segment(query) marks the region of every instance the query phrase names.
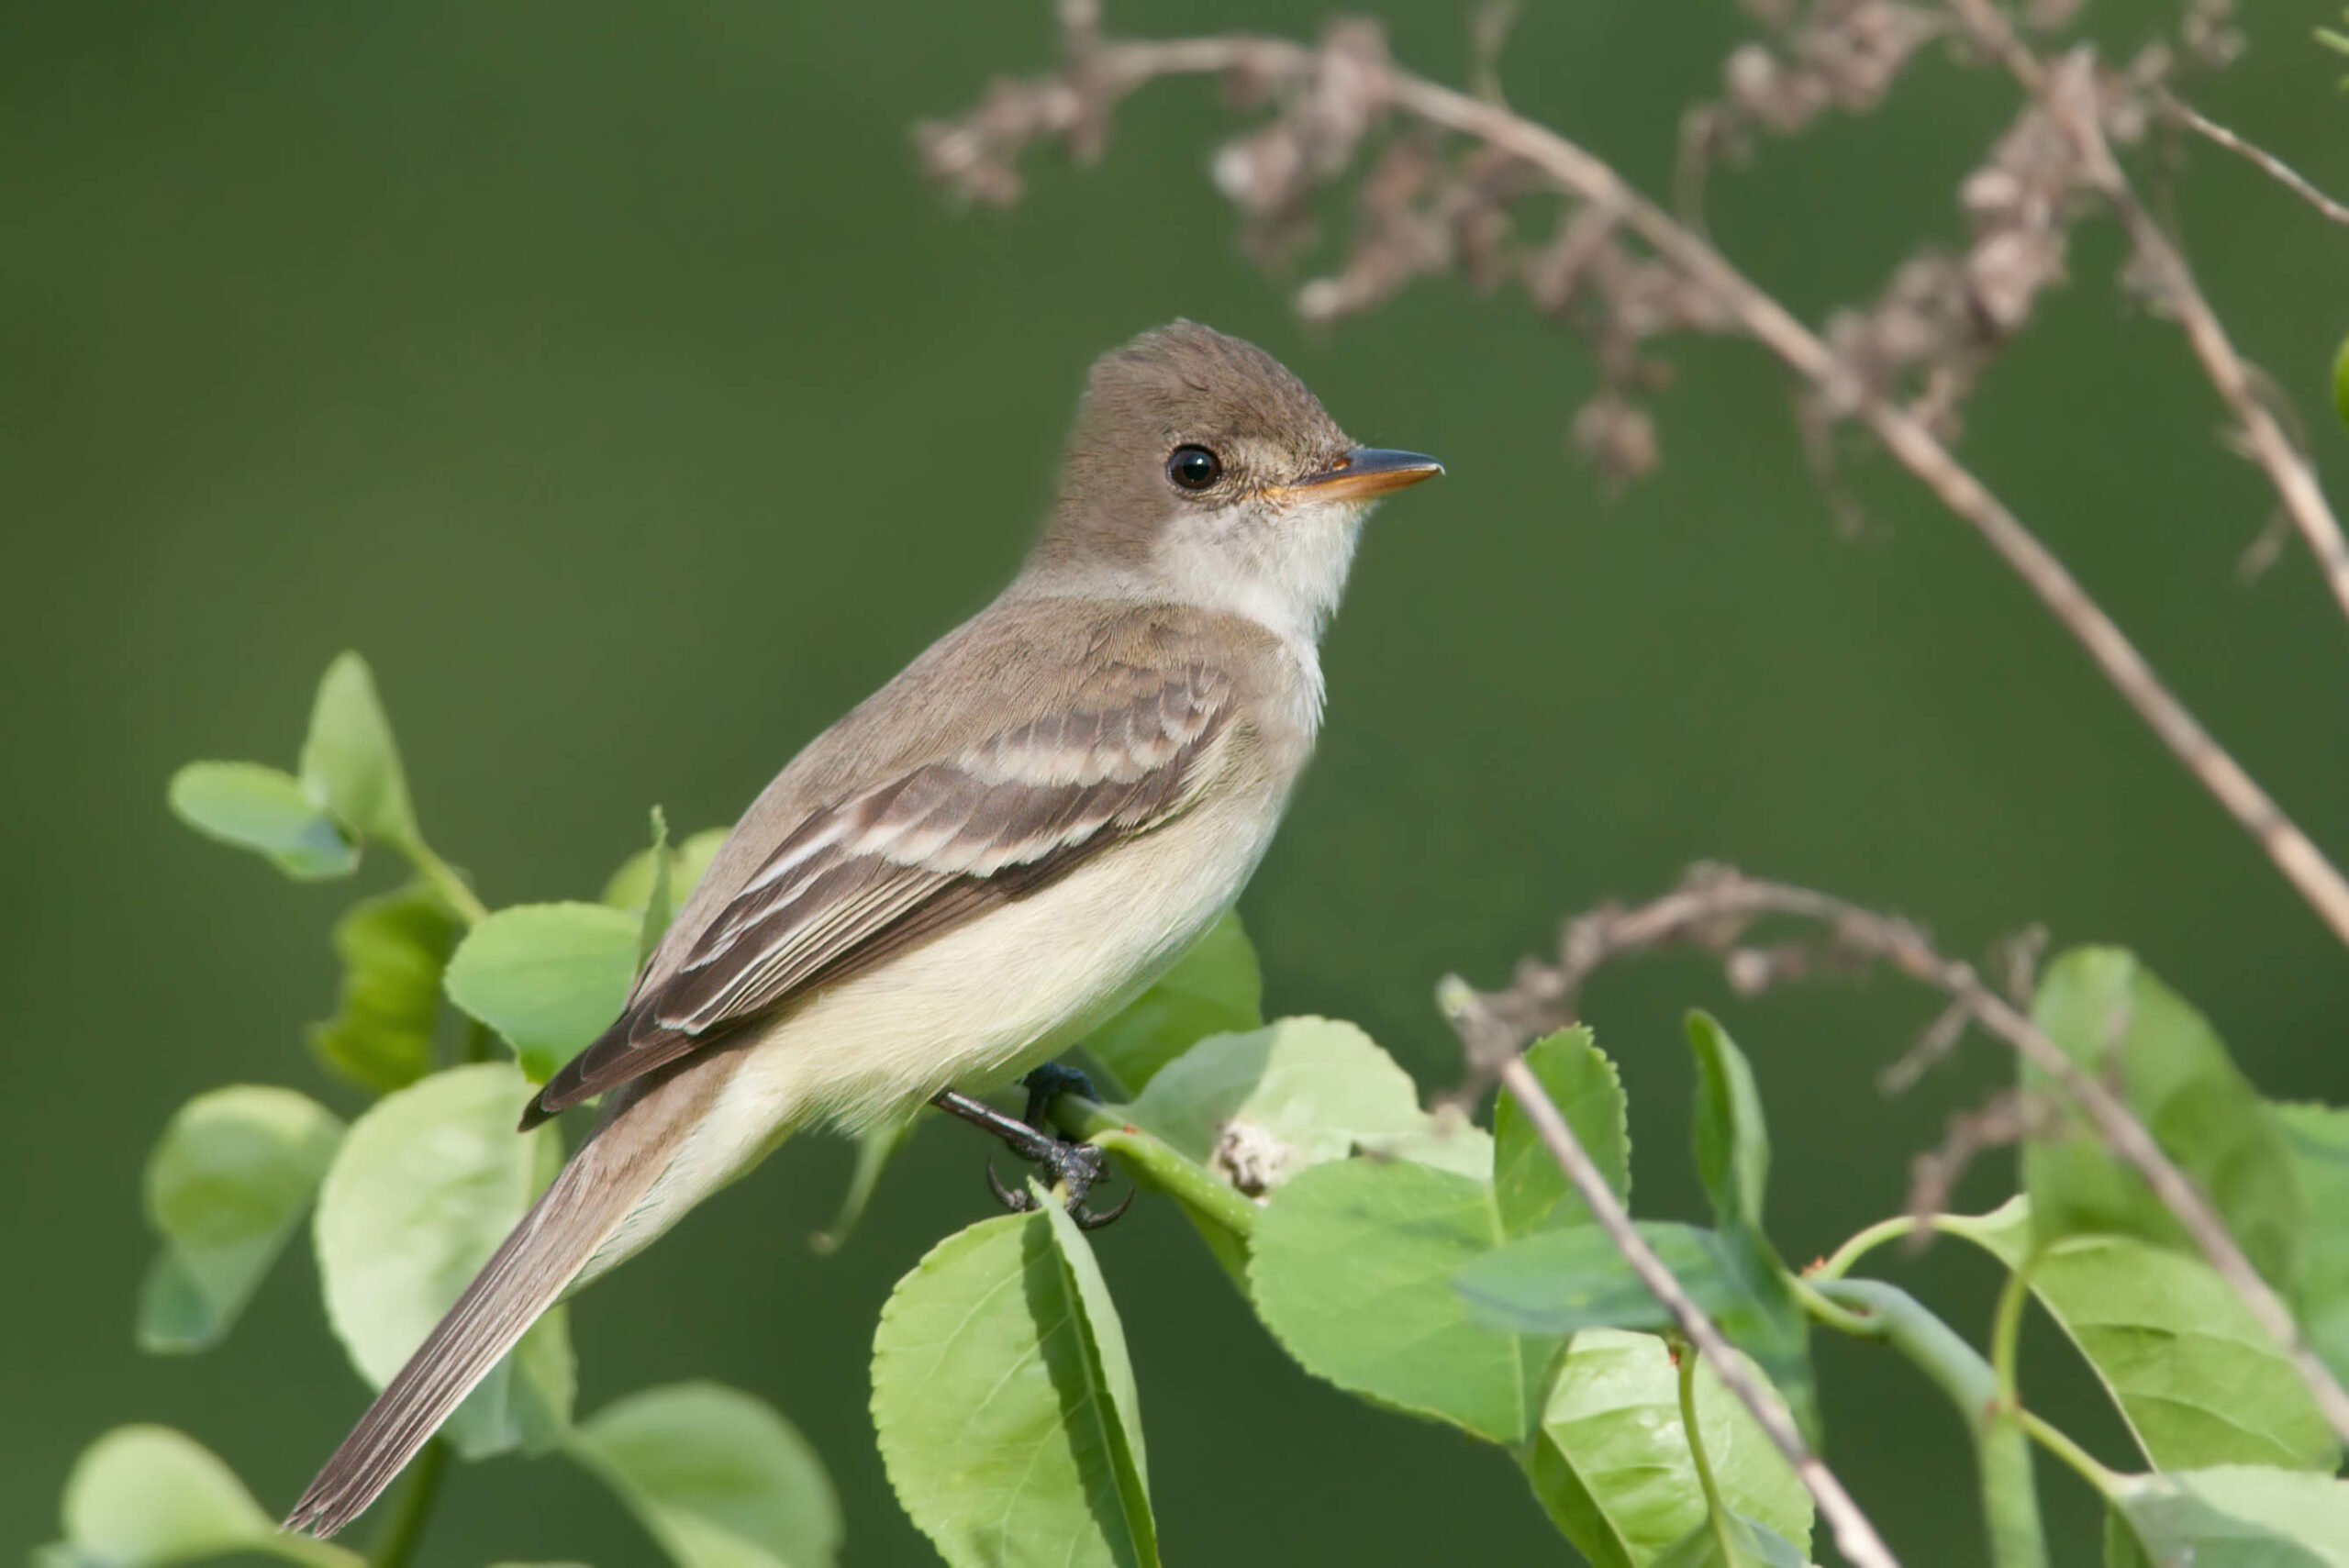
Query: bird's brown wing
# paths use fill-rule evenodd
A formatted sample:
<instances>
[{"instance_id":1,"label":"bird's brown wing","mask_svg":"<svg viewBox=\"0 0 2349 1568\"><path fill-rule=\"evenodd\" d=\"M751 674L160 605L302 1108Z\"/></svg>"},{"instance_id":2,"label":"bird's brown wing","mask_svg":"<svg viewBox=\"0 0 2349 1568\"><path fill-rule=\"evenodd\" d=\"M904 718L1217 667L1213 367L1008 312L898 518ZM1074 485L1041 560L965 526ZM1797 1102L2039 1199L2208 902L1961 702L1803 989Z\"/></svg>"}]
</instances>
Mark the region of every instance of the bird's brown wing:
<instances>
[{"instance_id":1,"label":"bird's brown wing","mask_svg":"<svg viewBox=\"0 0 2349 1568\"><path fill-rule=\"evenodd\" d=\"M867 969L924 939L1063 875L1087 858L1179 815L1209 782L1233 713L1233 683L1208 662L1196 660L1155 668L1119 667L1086 706L1045 715L811 811L697 935L675 970L642 988L610 1029L551 1077L524 1115L526 1128L686 1054L813 987Z\"/></svg>"}]
</instances>

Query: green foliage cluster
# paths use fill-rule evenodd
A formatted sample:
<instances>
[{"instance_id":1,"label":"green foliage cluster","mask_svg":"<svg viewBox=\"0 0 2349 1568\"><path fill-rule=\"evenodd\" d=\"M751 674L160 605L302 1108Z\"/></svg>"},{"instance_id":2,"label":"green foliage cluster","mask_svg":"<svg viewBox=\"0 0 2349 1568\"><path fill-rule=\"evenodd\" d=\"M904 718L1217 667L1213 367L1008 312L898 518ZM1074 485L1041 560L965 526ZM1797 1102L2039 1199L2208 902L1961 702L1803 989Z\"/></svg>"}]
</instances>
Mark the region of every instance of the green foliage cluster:
<instances>
[{"instance_id":1,"label":"green foliage cluster","mask_svg":"<svg viewBox=\"0 0 2349 1568\"><path fill-rule=\"evenodd\" d=\"M1811 1562L1812 1502L1796 1473L1628 1267L1507 1091L1486 1128L1422 1103L1408 1075L1356 1026L1321 1018L1261 1018L1258 964L1237 921L1227 921L1089 1044L1113 1103L1059 1100L1061 1127L1109 1151L1130 1178L1177 1200L1272 1338L1307 1371L1378 1407L1447 1424L1504 1453L1568 1542L1598 1568L1772 1568ZM487 908L422 840L366 668L348 655L328 673L298 776L243 763L195 763L173 782L171 803L189 823L304 878L350 874L370 843L402 856L415 882L354 906L335 929L344 975L338 1016L310 1035L318 1065L374 1098L351 1125L292 1089L238 1085L201 1095L172 1120L150 1160L148 1201L161 1247L140 1303L140 1343L171 1353L216 1345L309 1209L329 1323L371 1385L385 1380L559 1164L558 1129L511 1130L524 1090L597 1032L710 855L714 833L671 846L656 814L652 845L617 872L599 901ZM2349 1563L2349 1493L2340 1444L2288 1362L2136 1177L2030 1072L2021 1086L2053 1125L2024 1150L2020 1194L1991 1214L1887 1219L1804 1272L1788 1269L1766 1228L1770 1151L1762 1097L1746 1057L1713 1018L1688 1018L1698 1089L1691 1152L1711 1212L1706 1224L1641 1219L1638 1229L1734 1344L1742 1367L1815 1445L1822 1435L1809 1338L1820 1329L1878 1343L1923 1370L1976 1443L1980 1527L1998 1568L2044 1565L2031 1445L2052 1451L2105 1502L2107 1568ZM904 1508L951 1564L1154 1564L1161 1561L1138 1386L1110 1289L1085 1232L1052 1200L946 1237L896 1285L874 1334L872 1410L881 1455ZM2207 1021L2122 951L2084 948L2046 966L2034 1021L2122 1099L2204 1192L2338 1375L2349 1358L2349 1110L2263 1102ZM375 1562L402 1560L443 1460L561 1451L607 1482L672 1560L693 1568L829 1563L843 1529L821 1461L786 1420L750 1395L704 1383L647 1390L574 1420L573 1353L558 1308L470 1400L420 1467ZM246 1550L326 1566L363 1561L348 1549L281 1536L227 1465L181 1433L134 1426L102 1436L75 1467L45 1568L137 1568ZM2110 1469L2031 1412L2016 1380L2017 1329L2034 1298L2101 1380L2142 1454L2142 1468ZM1852 1271L1920 1222L1980 1248L2009 1272L1985 1353L1899 1288ZM1620 1200L1631 1195L1629 1111L1614 1065L1583 1028L1536 1041L1526 1062ZM906 1129L869 1137L832 1242L846 1235Z\"/></svg>"},{"instance_id":2,"label":"green foliage cluster","mask_svg":"<svg viewBox=\"0 0 2349 1568\"><path fill-rule=\"evenodd\" d=\"M616 1014L634 971L715 851L723 830L670 844L656 811L652 846L618 868L599 901L489 908L422 837L388 721L365 662L347 653L325 673L295 773L245 762L190 763L170 782L171 808L198 832L257 852L299 881L351 876L372 848L405 862L411 880L350 906L332 929L342 975L335 1015L307 1031L315 1064L367 1103L350 1123L292 1087L236 1084L201 1094L173 1118L149 1158L145 1199L159 1251L141 1290L136 1337L148 1351L188 1354L219 1344L307 1214L328 1325L370 1388L381 1389L561 1166L565 1146L555 1124L518 1135L514 1122L529 1091ZM444 1460L562 1451L604 1480L676 1562L696 1568L831 1562L842 1530L830 1481L810 1445L783 1417L744 1392L699 1382L643 1390L574 1419L575 1369L565 1307L551 1310L452 1418L394 1513L376 1562L396 1561L410 1551ZM368 1561L348 1548L280 1533L229 1467L185 1434L136 1425L106 1433L83 1453L65 1486L61 1541L43 1551L43 1568L135 1568L246 1551L329 1568Z\"/></svg>"}]
</instances>

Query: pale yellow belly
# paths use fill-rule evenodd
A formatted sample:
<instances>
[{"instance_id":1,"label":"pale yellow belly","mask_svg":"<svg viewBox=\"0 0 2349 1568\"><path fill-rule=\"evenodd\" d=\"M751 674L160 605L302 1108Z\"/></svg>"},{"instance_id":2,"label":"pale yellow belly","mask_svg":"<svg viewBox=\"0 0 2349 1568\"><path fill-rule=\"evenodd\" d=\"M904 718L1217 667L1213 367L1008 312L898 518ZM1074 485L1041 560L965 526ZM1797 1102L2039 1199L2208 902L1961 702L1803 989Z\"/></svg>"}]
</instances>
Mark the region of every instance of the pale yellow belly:
<instances>
[{"instance_id":1,"label":"pale yellow belly","mask_svg":"<svg viewBox=\"0 0 2349 1568\"><path fill-rule=\"evenodd\" d=\"M1279 802L1213 801L1023 898L997 906L870 972L825 989L779 1016L753 1042L718 1053L694 1073L711 1077L707 1106L641 1201L586 1271L597 1274L651 1241L708 1193L747 1170L791 1132L818 1123L853 1130L913 1111L944 1087L981 1093L1072 1046L1154 979L1232 905L1271 839Z\"/></svg>"}]
</instances>

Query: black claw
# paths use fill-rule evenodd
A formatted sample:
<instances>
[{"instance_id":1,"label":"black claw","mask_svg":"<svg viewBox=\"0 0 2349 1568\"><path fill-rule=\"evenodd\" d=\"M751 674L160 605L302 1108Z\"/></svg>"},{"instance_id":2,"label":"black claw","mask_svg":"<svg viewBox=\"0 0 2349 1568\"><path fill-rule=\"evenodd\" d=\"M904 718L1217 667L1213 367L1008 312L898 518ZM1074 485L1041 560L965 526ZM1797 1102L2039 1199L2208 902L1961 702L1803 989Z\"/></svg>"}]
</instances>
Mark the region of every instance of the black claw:
<instances>
[{"instance_id":1,"label":"black claw","mask_svg":"<svg viewBox=\"0 0 2349 1568\"><path fill-rule=\"evenodd\" d=\"M1111 1208L1101 1212L1093 1212L1075 1203L1069 1205L1068 1212L1078 1228L1088 1232L1103 1229L1118 1220L1130 1206L1134 1196L1134 1190L1130 1187L1123 1198Z\"/></svg>"},{"instance_id":2,"label":"black claw","mask_svg":"<svg viewBox=\"0 0 2349 1568\"><path fill-rule=\"evenodd\" d=\"M1024 1188L1015 1190L1008 1187L1001 1182L989 1160L985 1165L985 1177L989 1187L996 1198L1006 1209L1015 1213L1030 1212L1036 1206L1033 1195Z\"/></svg>"}]
</instances>

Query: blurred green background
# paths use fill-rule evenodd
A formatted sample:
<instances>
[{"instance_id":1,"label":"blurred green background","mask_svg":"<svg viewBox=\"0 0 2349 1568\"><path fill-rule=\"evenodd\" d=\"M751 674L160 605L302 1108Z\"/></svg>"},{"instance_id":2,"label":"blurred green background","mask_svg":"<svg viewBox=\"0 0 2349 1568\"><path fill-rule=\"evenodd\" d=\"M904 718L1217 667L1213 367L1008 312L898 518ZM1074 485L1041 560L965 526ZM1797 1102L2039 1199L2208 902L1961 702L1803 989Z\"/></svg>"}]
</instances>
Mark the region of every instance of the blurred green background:
<instances>
[{"instance_id":1,"label":"blurred green background","mask_svg":"<svg viewBox=\"0 0 2349 1568\"><path fill-rule=\"evenodd\" d=\"M1457 1070L1430 986L1448 968L1493 984L1571 908L1654 890L1707 856L1909 911L1968 954L2022 924L2129 943L2210 1014L2271 1095L2349 1100L2344 955L1974 539L1879 460L1858 471L1871 532L1844 541L1800 459L1779 373L1736 344L1677 350L1661 473L1615 498L1565 452L1564 423L1591 382L1579 351L1522 306L1440 283L1319 336L1241 260L1204 166L1228 120L1200 83L1133 102L1095 172L1042 161L1020 209L961 215L915 177L906 130L1051 51L1044 4L420 4L360 9L220 2L202 6L16 6L0 38L0 584L9 1018L0 1171L10 1249L0 1330L0 1553L47 1538L72 1456L117 1421L184 1426L281 1508L363 1404L297 1248L225 1349L192 1361L144 1361L129 1344L145 1150L177 1104L221 1081L289 1082L350 1110L298 1045L333 995L325 929L351 889L294 886L168 819L162 781L191 757L292 758L317 673L344 646L374 662L430 833L495 903L592 894L661 802L682 830L728 820L796 746L1000 585L1030 535L1088 357L1177 313L1254 338L1291 363L1357 437L1439 453L1451 475L1381 515L1325 653L1332 696L1323 751L1245 904L1275 1008L1356 1017L1431 1085ZM2270 510L2175 332L2117 302L2104 230L1977 400L1965 450L2319 840L2349 851L2343 629L2296 545L2256 583L2234 573ZM1165 1204L1146 1204L1101 1242L1139 1368L1163 1538L1178 1563L1564 1557L1507 1462L1445 1431L1359 1407L1286 1363ZM580 1303L584 1411L651 1381L709 1374L767 1396L812 1434L841 1484L854 1563L923 1561L872 1451L863 1361L879 1300L931 1240L986 1212L978 1140L941 1125L918 1140L844 1255L807 1251L846 1175L843 1146L796 1144ZM1959 239L1952 190L2012 109L2005 83L1929 58L1881 114L1834 119L1712 187L1720 241L1806 317L1870 294L1918 238ZM1726 1006L1775 1112L1780 1240L1803 1257L1900 1205L1908 1158L2009 1070L1990 1044L1887 1106L1870 1082L1934 1009L1883 981ZM1504 68L1512 99L1665 189L1676 117L1742 31L1730 0L1529 5ZM2194 152L2179 202L2198 261L2244 347L2315 415L2327 353L2349 318L2343 238L2237 163ZM1970 1469L1952 1413L1900 1364L1838 1343L1823 1348L1832 1460L1915 1563L1975 1559ZM651 1562L653 1550L597 1485L562 1462L504 1461L456 1477L421 1561ZM1630 1079L1642 1209L1692 1214L1680 1006L1727 1000L1701 964L1673 961L1603 979L1589 1013ZM2349 187L2348 109L2306 30L2333 6L2251 6L2252 56L2200 101L2337 191ZM1115 26L1315 28L1322 3L1115 5ZM1402 59L1456 80L1467 53L1460 6L1385 6ZM1978 1333L1991 1281L1948 1248L1892 1266ZM2054 1344L2038 1343L2029 1382L2116 1460L2118 1433ZM2068 1562L2090 1555L2094 1516L2066 1478L2045 1478ZM2103 4L2096 30L2132 41L2172 8ZM2310 437L2322 465L2349 457L2329 419Z\"/></svg>"}]
</instances>

